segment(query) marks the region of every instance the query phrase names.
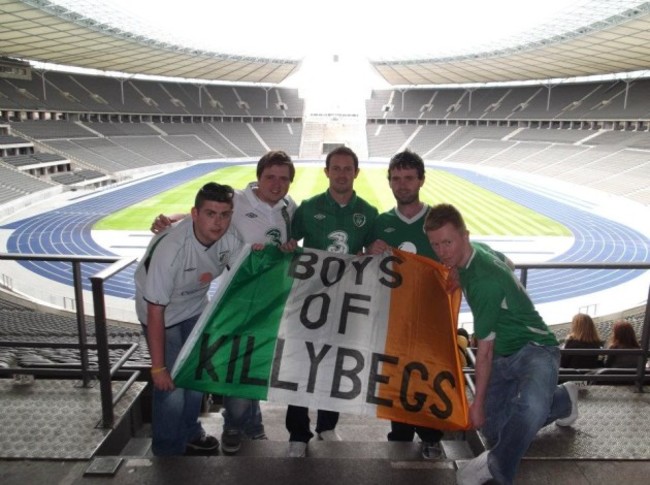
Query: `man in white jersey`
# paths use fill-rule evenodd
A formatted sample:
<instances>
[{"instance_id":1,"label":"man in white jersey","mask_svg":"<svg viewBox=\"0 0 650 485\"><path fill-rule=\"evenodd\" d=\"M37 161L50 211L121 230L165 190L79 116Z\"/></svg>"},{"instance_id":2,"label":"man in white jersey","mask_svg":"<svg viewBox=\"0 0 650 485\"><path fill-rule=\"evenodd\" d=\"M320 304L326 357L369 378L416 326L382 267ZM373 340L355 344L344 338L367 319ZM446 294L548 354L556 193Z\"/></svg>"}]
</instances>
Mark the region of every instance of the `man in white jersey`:
<instances>
[{"instance_id":1,"label":"man in white jersey","mask_svg":"<svg viewBox=\"0 0 650 485\"><path fill-rule=\"evenodd\" d=\"M212 280L221 274L239 253L244 243L235 229L230 227L233 210L233 191L231 187L209 182L198 191L190 217L153 238L135 272L136 294L136 311L147 338L151 360L151 377L154 384L152 422L152 452L157 456L216 453L219 445L218 439L206 434L198 420L202 398L202 392L175 388L170 372L184 344L208 301L207 294Z\"/></svg>"},{"instance_id":2,"label":"man in white jersey","mask_svg":"<svg viewBox=\"0 0 650 485\"><path fill-rule=\"evenodd\" d=\"M246 243L255 244L270 244L279 245L289 240L291 219L296 209L296 204L287 193L295 174L295 168L289 156L284 151L270 151L259 160L256 171L257 181L249 183L243 191L235 190L232 224L238 231ZM230 397L224 397L224 430L222 436L222 450L227 453L235 453L240 450L242 438L266 439L260 407L258 400ZM182 219L185 214L178 214L168 217L160 214L152 225L152 231L158 233L174 221Z\"/></svg>"},{"instance_id":3,"label":"man in white jersey","mask_svg":"<svg viewBox=\"0 0 650 485\"><path fill-rule=\"evenodd\" d=\"M295 168L289 156L284 151L269 151L258 162L256 171L257 181L249 183L244 190L235 190L233 219L232 223L244 238L247 243L269 243L278 245L288 240L288 229L291 219L296 208L296 204L288 194L289 187L295 175ZM161 214L152 222L151 231L157 234L171 224L184 218L188 214L176 214L169 216Z\"/></svg>"}]
</instances>

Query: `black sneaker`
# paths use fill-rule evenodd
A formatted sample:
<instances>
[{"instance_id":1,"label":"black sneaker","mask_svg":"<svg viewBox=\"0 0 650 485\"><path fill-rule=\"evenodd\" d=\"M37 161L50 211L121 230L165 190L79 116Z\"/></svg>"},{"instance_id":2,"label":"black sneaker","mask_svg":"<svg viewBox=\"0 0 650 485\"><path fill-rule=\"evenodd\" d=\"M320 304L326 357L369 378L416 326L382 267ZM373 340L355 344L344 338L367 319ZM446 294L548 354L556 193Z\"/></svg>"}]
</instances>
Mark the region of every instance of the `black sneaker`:
<instances>
[{"instance_id":1,"label":"black sneaker","mask_svg":"<svg viewBox=\"0 0 650 485\"><path fill-rule=\"evenodd\" d=\"M218 453L219 443L218 439L216 437L206 434L204 430L199 438L187 443L185 455L212 455Z\"/></svg>"},{"instance_id":2,"label":"black sneaker","mask_svg":"<svg viewBox=\"0 0 650 485\"><path fill-rule=\"evenodd\" d=\"M227 429L222 433L221 440L221 446L224 453L233 454L237 453L241 447L242 436L240 431L235 429Z\"/></svg>"}]
</instances>

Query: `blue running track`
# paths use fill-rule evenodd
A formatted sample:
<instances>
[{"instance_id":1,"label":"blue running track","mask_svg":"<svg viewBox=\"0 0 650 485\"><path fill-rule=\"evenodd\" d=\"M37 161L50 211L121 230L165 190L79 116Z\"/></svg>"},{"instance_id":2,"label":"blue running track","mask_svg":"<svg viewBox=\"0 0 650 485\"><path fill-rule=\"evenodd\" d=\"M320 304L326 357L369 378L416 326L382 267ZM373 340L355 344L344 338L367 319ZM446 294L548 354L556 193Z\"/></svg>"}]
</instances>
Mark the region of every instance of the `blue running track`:
<instances>
[{"instance_id":1,"label":"blue running track","mask_svg":"<svg viewBox=\"0 0 650 485\"><path fill-rule=\"evenodd\" d=\"M8 253L37 254L93 255L116 255L95 242L91 235L92 226L99 220L117 211L135 204L164 191L231 164L216 162L196 165L149 180L137 183L97 196L80 197L79 201L64 207L6 225L1 228L14 230L7 242ZM22 265L42 276L64 284L72 285L71 268L70 263L44 262L34 262L24 261ZM105 282L105 293L108 295L133 299L135 290L133 279L135 264ZM91 289L88 278L104 268L106 264L92 263L82 265L82 277L85 289Z\"/></svg>"},{"instance_id":2,"label":"blue running track","mask_svg":"<svg viewBox=\"0 0 650 485\"><path fill-rule=\"evenodd\" d=\"M573 233L574 243L569 250L550 261L557 262L578 263L604 263L645 262L649 261L650 247L648 239L632 228L589 212L587 207L580 209L556 199L535 193L469 170L447 168L446 170L471 182L542 214L565 225ZM628 281L642 274L644 270L605 270L579 269L573 270L564 269L560 270L539 270L529 271L527 288L535 303L540 304L583 295L607 289Z\"/></svg>"},{"instance_id":3,"label":"blue running track","mask_svg":"<svg viewBox=\"0 0 650 485\"><path fill-rule=\"evenodd\" d=\"M229 164L217 162L197 165L149 180L140 182L100 195L83 197L73 204L3 226L2 228L14 230L7 243L8 253L83 255L115 255L94 242L91 236L92 225L103 217L148 198L160 192L181 184ZM469 170L446 168L452 173L545 215L567 226L574 235L574 244L570 249L552 260L560 262L643 262L649 261L649 243L646 237L625 225L603 218L588 211L563 202L557 197L544 196ZM528 288L533 300L539 304L582 295L610 288L630 280L641 274L642 270L536 270L529 273ZM36 262L21 262L24 266L42 276L64 284L71 284L71 265L64 263ZM105 287L107 295L132 299L134 295L133 266L107 281ZM82 270L85 288L90 289L89 277L106 266L101 264L84 264Z\"/></svg>"}]
</instances>

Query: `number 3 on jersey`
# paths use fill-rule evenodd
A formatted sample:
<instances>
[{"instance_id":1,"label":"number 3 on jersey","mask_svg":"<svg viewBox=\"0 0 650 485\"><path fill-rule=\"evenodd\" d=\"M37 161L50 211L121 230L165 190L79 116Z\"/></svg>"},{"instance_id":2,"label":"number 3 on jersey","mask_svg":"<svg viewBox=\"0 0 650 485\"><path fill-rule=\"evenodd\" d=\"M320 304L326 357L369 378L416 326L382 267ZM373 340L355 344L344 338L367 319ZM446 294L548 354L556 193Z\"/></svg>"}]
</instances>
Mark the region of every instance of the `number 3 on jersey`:
<instances>
[{"instance_id":1,"label":"number 3 on jersey","mask_svg":"<svg viewBox=\"0 0 650 485\"><path fill-rule=\"evenodd\" d=\"M332 231L327 237L333 242L327 248L328 252L348 254L349 249L348 240L348 236L346 232L342 231Z\"/></svg>"}]
</instances>

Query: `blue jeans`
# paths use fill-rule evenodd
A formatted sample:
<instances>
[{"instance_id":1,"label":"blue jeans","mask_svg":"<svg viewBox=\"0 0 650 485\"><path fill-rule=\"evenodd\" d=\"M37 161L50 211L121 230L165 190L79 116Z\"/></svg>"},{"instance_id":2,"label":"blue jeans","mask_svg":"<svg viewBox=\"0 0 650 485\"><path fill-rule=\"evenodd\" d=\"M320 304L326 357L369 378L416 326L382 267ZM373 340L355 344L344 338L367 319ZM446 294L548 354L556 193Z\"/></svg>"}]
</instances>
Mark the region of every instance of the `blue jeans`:
<instances>
[{"instance_id":1,"label":"blue jeans","mask_svg":"<svg viewBox=\"0 0 650 485\"><path fill-rule=\"evenodd\" d=\"M262 435L265 433L259 401L250 399L224 396L223 400L224 408L224 430L235 429L253 439Z\"/></svg>"},{"instance_id":2,"label":"blue jeans","mask_svg":"<svg viewBox=\"0 0 650 485\"><path fill-rule=\"evenodd\" d=\"M180 388L170 391L161 391L154 388L153 392L152 421L152 451L155 456L164 456L181 455L185 452L187 443L201 436L203 430L198 419L201 407L203 393L196 391ZM200 315L196 315L165 330L165 366L171 371L183 345L189 336ZM147 331L146 326L143 325L145 336Z\"/></svg>"},{"instance_id":3,"label":"blue jeans","mask_svg":"<svg viewBox=\"0 0 650 485\"><path fill-rule=\"evenodd\" d=\"M512 484L521 460L539 430L559 418L567 417L571 412L571 403L567 390L562 386L557 386L560 355L560 349L555 346L545 346L529 343L516 353L506 357L494 355L485 404L486 421L482 430L490 449L488 457L488 466L493 477L503 485Z\"/></svg>"}]
</instances>

